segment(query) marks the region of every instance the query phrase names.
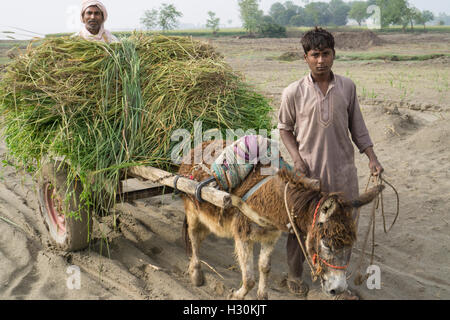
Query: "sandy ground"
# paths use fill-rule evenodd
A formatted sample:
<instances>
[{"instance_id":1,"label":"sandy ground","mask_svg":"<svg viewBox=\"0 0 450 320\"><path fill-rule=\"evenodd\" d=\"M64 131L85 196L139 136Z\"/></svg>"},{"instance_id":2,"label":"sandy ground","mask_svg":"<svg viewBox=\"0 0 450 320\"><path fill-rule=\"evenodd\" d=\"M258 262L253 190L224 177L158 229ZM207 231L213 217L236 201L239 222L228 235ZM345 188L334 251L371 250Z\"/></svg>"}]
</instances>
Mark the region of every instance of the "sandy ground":
<instances>
[{"instance_id":1,"label":"sandy ground","mask_svg":"<svg viewBox=\"0 0 450 320\"><path fill-rule=\"evenodd\" d=\"M40 219L35 185L31 176L18 174L12 167L2 167L0 171L0 299L190 299L194 300L225 299L232 288L240 286L241 275L233 256L233 241L209 236L202 245L201 257L206 277L206 285L197 288L192 286L186 273L188 261L181 238L181 230L184 214L180 199L171 195L156 197L118 205L110 216L96 219L94 223L95 239L88 250L67 254L55 250ZM359 91L364 116L375 144L375 149L386 171L385 176L397 189L400 195L400 217L389 234L383 232L381 215L377 215L376 242L374 262L381 269L381 288L370 290L365 283L357 287L351 277L349 284L365 299L450 299L450 138L450 113L448 83L449 61L401 62L336 62L335 69L337 73L355 78L359 88L364 87L375 91L370 97ZM284 63L265 59L299 47L296 39L268 40L220 40L214 43L235 69L240 71L256 86L273 99L276 109L282 88L306 72L305 66L300 62ZM284 279L287 271L285 247L286 237L282 236L273 255L268 295L272 299L299 299L287 291ZM450 52L449 39L422 36L415 42L400 35L391 35L391 43L368 50L403 51L419 50L422 42L422 51ZM370 207L366 207L361 213L357 244L352 257L350 272L354 269L361 255L362 240L368 227ZM395 207L395 194L388 189L384 194L387 224L391 224ZM365 187L368 172L366 156L356 154L361 190ZM79 267L81 279L80 289L70 289L67 283L71 276L68 272L71 266ZM306 272L303 279L312 286L307 299L326 299L317 283L311 284L310 275ZM404 79L400 83L409 90L405 96L396 82L392 87L388 80L391 75L395 80L402 71ZM370 247L367 247L363 269L369 265ZM4 143L0 143L0 157L4 157L7 151ZM132 189L138 188L140 183L134 180L126 186ZM248 296L251 300L257 296L253 290ZM415 83L420 74L425 82Z\"/></svg>"}]
</instances>

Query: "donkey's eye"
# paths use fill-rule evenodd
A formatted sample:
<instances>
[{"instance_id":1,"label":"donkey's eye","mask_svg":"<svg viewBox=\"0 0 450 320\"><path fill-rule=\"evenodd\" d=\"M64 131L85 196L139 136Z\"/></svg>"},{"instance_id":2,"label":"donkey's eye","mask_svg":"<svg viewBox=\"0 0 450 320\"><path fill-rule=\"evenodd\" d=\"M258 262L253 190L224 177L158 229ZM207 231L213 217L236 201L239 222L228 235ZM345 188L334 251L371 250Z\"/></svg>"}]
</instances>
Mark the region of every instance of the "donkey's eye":
<instances>
[{"instance_id":1,"label":"donkey's eye","mask_svg":"<svg viewBox=\"0 0 450 320\"><path fill-rule=\"evenodd\" d=\"M331 248L328 247L324 245L322 245L322 249L324 253L329 254L327 253L331 253Z\"/></svg>"}]
</instances>

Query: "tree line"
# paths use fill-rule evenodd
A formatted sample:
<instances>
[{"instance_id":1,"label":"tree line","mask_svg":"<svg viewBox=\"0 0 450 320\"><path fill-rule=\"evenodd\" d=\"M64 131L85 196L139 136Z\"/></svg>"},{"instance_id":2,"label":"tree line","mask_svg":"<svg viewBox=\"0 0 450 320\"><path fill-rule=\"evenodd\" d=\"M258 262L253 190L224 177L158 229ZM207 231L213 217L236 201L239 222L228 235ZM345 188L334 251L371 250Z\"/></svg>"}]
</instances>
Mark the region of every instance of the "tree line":
<instances>
[{"instance_id":1,"label":"tree line","mask_svg":"<svg viewBox=\"0 0 450 320\"><path fill-rule=\"evenodd\" d=\"M150 10L146 10L141 18L141 24L148 30L152 30L158 28L164 31L162 32L174 29L178 26L178 19L183 16L182 12L178 11L173 4L167 4L163 3L158 9L154 8ZM220 20L213 11L208 11L208 18L206 22L206 27L211 29L215 35L219 30Z\"/></svg>"},{"instance_id":2,"label":"tree line","mask_svg":"<svg viewBox=\"0 0 450 320\"><path fill-rule=\"evenodd\" d=\"M401 25L404 31L410 26L412 30L418 23L425 28L427 23L435 19L433 13L427 10L422 11L409 4L408 0L374 0L345 2L341 0L332 0L328 2L311 2L303 0L304 6L296 5L293 1L277 2L271 6L267 15L259 7L260 0L237 0L244 29L251 34L259 33L265 35L284 35L288 26L298 27L303 26L345 26L351 18L361 25L373 14L367 9L374 4L380 8L381 27L385 28L391 25ZM164 31L174 29L178 24L178 19L184 15L171 4L162 4L159 9L146 10L140 21L148 30L158 28ZM213 11L209 11L206 26L216 34L219 30L220 20Z\"/></svg>"},{"instance_id":3,"label":"tree line","mask_svg":"<svg viewBox=\"0 0 450 320\"><path fill-rule=\"evenodd\" d=\"M278 24L284 26L313 26L317 25L334 26L343 26L347 24L349 19L353 19L361 26L364 21L370 17L373 13L368 13L369 6L374 5L380 7L381 19L381 27L385 28L391 25L401 25L404 29L409 25L413 28L415 23L425 26L425 24L435 19L433 13L427 10L422 11L409 4L408 0L379 0L357 1L345 2L342 0L332 0L328 3L324 2L311 2L302 7L294 4L293 1L277 2L272 5L269 11L269 15ZM246 0L256 2L259 0Z\"/></svg>"}]
</instances>

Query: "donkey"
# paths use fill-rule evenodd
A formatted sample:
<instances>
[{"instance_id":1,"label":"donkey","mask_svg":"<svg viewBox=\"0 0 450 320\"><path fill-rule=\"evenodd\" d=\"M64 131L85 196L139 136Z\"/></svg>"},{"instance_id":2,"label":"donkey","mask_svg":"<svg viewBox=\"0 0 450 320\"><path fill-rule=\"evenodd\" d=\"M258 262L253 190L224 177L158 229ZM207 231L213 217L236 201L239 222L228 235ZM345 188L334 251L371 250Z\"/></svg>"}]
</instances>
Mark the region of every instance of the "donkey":
<instances>
[{"instance_id":1,"label":"donkey","mask_svg":"<svg viewBox=\"0 0 450 320\"><path fill-rule=\"evenodd\" d=\"M293 221L301 237L305 238L307 258L312 261L314 278L320 278L323 291L329 295L337 295L347 289L346 272L346 264L353 245L356 239L356 229L352 216L352 210L369 203L382 191L382 187L373 188L358 198L350 201L338 193L325 193L313 188L301 177L285 168L283 168L249 197L246 202L255 212L271 224L271 227L257 225L235 208L223 210L205 202L200 202L188 195L182 195L186 215L184 233L187 248L191 255L188 271L193 285L200 286L205 282L199 257L199 246L210 232L220 237L235 238L235 252L242 274L242 286L230 295L230 299L243 299L256 284L253 268L253 247L255 242L259 242L261 246L258 264L259 278L257 293L257 299L268 299L266 287L271 265L270 257L276 243L283 232L290 232L290 221ZM260 181L267 177L260 174L261 165L257 165L240 186L236 187L231 193L241 197ZM211 176L203 163L201 167L182 163L178 174L191 176L194 180L202 181ZM201 146L203 150L210 144L206 142ZM290 213L292 220L288 219Z\"/></svg>"}]
</instances>

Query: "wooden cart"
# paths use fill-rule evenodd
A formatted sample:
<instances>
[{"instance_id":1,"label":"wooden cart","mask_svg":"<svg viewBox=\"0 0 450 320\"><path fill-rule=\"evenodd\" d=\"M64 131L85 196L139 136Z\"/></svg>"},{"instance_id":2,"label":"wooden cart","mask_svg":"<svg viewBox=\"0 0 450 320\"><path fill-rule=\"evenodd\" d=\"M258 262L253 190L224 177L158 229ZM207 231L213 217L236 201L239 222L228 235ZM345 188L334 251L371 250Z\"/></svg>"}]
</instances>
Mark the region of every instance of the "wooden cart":
<instances>
[{"instance_id":1,"label":"wooden cart","mask_svg":"<svg viewBox=\"0 0 450 320\"><path fill-rule=\"evenodd\" d=\"M42 167L40 179L38 183L40 210L43 219L51 238L58 247L64 251L69 252L85 249L88 245L92 228L92 213L80 207L82 188L81 184L74 184L71 189L67 188L66 181L69 167L61 161L52 161ZM220 208L227 209L234 206L254 222L266 227L271 225L248 206L241 198L209 186L211 179L203 182L198 182L156 168L140 166L127 169L127 178L137 178L149 187L143 190L121 193L117 197L118 202L124 202L131 201L174 192L175 186L178 191L195 196L202 201L206 201ZM69 192L71 195L68 210L72 212L80 212L80 217L74 218L63 214L63 201ZM158 187L151 181L158 181Z\"/></svg>"}]
</instances>

